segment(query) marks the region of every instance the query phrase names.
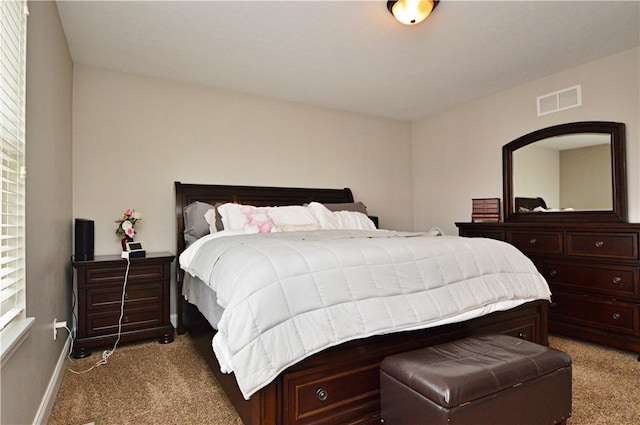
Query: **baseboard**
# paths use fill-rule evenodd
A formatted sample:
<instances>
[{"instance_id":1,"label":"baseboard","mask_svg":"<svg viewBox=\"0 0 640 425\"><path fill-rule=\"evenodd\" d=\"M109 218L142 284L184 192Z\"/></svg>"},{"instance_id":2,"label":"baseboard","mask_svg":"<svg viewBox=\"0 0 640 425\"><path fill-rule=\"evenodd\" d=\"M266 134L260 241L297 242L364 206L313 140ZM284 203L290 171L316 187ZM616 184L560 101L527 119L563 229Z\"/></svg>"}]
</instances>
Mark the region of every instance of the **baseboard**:
<instances>
[{"instance_id":1,"label":"baseboard","mask_svg":"<svg viewBox=\"0 0 640 425\"><path fill-rule=\"evenodd\" d=\"M66 341L61 352L57 363L44 395L35 417L33 423L38 425L42 424L46 425L50 415L59 389L61 384L68 361L68 356L70 349L72 338L69 336Z\"/></svg>"}]
</instances>

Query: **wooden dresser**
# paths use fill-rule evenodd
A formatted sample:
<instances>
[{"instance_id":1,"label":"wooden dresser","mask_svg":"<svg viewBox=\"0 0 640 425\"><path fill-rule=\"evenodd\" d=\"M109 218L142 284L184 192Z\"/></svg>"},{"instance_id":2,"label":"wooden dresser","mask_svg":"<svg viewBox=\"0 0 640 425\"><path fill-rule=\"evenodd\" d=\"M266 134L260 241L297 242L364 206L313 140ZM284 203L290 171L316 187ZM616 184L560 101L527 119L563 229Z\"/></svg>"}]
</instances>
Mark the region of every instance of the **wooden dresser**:
<instances>
[{"instance_id":1,"label":"wooden dresser","mask_svg":"<svg viewBox=\"0 0 640 425\"><path fill-rule=\"evenodd\" d=\"M77 276L77 300L78 314L77 335L73 349L73 357L82 358L91 354L90 348L112 345L117 339L124 280L127 262L118 255L96 256L94 260L73 262ZM131 259L124 300L124 311L122 322L121 342L135 341L152 338L159 338L159 343L168 343L174 341L174 329L170 322L170 287L171 265L175 255L167 252L147 253L146 258Z\"/></svg>"},{"instance_id":2,"label":"wooden dresser","mask_svg":"<svg viewBox=\"0 0 640 425\"><path fill-rule=\"evenodd\" d=\"M456 223L460 236L473 237L485 237L505 241L515 246L531 259L548 282L552 292L552 303L549 312L549 331L614 347L640 353L640 257L639 252L640 224L542 223Z\"/></svg>"}]
</instances>

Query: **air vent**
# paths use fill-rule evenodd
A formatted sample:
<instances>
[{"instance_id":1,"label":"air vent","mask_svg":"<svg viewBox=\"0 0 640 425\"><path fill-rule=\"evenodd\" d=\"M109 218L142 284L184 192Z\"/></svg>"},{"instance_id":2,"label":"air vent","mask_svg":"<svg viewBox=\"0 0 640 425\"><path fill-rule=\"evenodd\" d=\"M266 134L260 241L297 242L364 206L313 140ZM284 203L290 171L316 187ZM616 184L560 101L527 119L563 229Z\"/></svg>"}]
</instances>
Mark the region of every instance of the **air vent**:
<instances>
[{"instance_id":1,"label":"air vent","mask_svg":"<svg viewBox=\"0 0 640 425\"><path fill-rule=\"evenodd\" d=\"M581 90L581 85L577 85L572 87L537 97L537 108L538 116L540 116L568 109L582 105Z\"/></svg>"}]
</instances>

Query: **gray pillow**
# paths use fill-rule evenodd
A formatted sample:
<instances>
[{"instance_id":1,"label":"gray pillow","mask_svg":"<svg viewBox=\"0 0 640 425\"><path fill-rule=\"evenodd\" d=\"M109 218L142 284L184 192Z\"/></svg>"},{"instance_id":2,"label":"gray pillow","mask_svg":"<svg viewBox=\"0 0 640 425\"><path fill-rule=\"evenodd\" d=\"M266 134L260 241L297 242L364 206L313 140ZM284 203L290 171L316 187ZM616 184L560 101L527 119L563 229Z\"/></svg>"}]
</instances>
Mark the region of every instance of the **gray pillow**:
<instances>
[{"instance_id":1,"label":"gray pillow","mask_svg":"<svg viewBox=\"0 0 640 425\"><path fill-rule=\"evenodd\" d=\"M196 201L183 208L184 226L184 238L187 246L196 240L210 233L209 226L203 215L209 210L216 207L204 202Z\"/></svg>"},{"instance_id":2,"label":"gray pillow","mask_svg":"<svg viewBox=\"0 0 640 425\"><path fill-rule=\"evenodd\" d=\"M323 203L324 206L331 211L353 211L362 213L367 215L367 210L366 206L363 202L360 201L352 203Z\"/></svg>"}]
</instances>

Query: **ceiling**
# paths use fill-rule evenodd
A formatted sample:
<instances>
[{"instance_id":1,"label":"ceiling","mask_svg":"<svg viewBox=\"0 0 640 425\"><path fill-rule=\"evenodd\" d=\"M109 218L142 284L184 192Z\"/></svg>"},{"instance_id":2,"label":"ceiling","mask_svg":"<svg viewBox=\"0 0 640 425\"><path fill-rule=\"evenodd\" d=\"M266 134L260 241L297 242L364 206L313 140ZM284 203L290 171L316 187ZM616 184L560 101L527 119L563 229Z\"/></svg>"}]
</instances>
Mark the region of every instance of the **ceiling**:
<instances>
[{"instance_id":1,"label":"ceiling","mask_svg":"<svg viewBox=\"0 0 640 425\"><path fill-rule=\"evenodd\" d=\"M386 8L386 1L300 1L58 1L58 9L73 61L77 64L197 84L310 105L395 119L411 121L640 45L640 1L465 1L443 0L423 24L407 27L394 20Z\"/></svg>"}]
</instances>

